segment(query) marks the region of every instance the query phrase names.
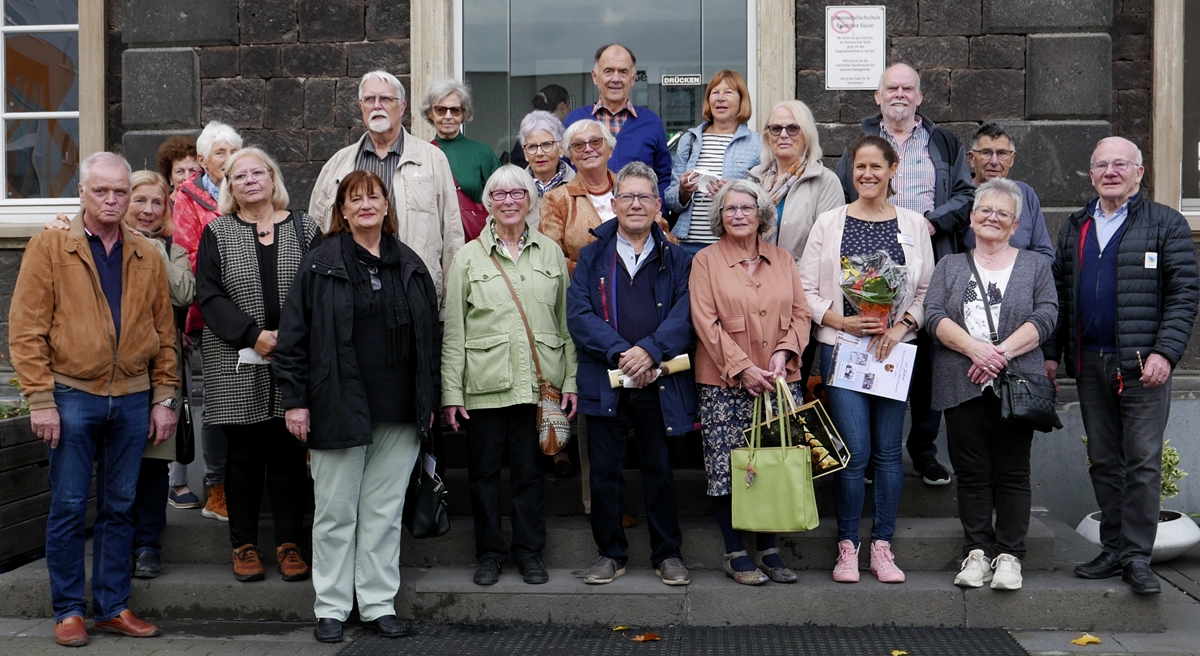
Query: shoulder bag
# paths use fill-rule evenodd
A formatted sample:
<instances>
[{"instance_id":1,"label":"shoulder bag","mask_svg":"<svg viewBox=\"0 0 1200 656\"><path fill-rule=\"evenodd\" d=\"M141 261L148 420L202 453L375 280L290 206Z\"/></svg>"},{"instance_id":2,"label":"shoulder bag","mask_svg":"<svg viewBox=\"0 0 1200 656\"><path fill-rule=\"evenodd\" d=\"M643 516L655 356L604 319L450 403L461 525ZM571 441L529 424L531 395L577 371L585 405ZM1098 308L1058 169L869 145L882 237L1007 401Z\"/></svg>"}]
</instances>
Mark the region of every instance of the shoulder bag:
<instances>
[{"instance_id":1,"label":"shoulder bag","mask_svg":"<svg viewBox=\"0 0 1200 656\"><path fill-rule=\"evenodd\" d=\"M489 213L485 205L472 199L464 192L456 179L454 181L461 220L465 235L465 241L468 242L478 237L486 223ZM440 145L436 137L431 143L440 149Z\"/></svg>"},{"instance_id":2,"label":"shoulder bag","mask_svg":"<svg viewBox=\"0 0 1200 656\"><path fill-rule=\"evenodd\" d=\"M427 471L424 466L424 450L418 456L416 466L411 475L402 513L402 524L414 538L423 539L439 537L449 532L451 528L448 506L446 499L448 492L442 480L437 474Z\"/></svg>"}]
</instances>

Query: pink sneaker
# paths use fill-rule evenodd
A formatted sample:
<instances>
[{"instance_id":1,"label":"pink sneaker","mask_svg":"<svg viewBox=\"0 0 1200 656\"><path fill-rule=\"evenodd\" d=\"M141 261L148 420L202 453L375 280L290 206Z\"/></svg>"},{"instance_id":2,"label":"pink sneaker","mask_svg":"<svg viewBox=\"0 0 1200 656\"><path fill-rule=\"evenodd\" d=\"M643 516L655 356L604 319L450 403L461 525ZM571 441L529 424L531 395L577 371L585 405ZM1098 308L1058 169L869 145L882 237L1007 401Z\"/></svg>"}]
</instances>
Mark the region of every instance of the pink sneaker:
<instances>
[{"instance_id":1,"label":"pink sneaker","mask_svg":"<svg viewBox=\"0 0 1200 656\"><path fill-rule=\"evenodd\" d=\"M854 583L859 581L859 573L858 548L849 539L838 542L839 555L832 574L833 581L844 583Z\"/></svg>"},{"instance_id":2,"label":"pink sneaker","mask_svg":"<svg viewBox=\"0 0 1200 656\"><path fill-rule=\"evenodd\" d=\"M871 544L870 571L875 574L880 582L887 583L902 583L906 580L904 573L894 564L894 556L890 549L890 542L878 540Z\"/></svg>"}]
</instances>

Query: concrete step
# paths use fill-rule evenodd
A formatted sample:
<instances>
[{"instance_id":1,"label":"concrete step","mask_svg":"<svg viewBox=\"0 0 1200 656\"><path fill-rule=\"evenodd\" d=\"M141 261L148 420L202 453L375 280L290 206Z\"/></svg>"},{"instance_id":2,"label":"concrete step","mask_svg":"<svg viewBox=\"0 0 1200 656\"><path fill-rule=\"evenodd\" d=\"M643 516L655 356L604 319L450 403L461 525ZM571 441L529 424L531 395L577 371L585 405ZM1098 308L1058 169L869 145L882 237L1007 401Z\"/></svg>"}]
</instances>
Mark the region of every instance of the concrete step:
<instances>
[{"instance_id":1,"label":"concrete step","mask_svg":"<svg viewBox=\"0 0 1200 656\"><path fill-rule=\"evenodd\" d=\"M482 587L472 584L472 567L442 567L433 569L404 568L396 608L400 616L434 623L620 625L656 626L795 625L975 627L1027 629L1163 631L1162 597L1180 593L1167 585L1163 596L1138 597L1117 579L1090 581L1076 578L1067 570L1027 573L1023 590L1002 593L988 589L963 590L954 586L950 572L910 572L905 584L884 585L866 571L860 584L835 584L826 572L801 572L797 585L768 584L754 588L737 585L718 571L693 571L691 586L665 587L648 569L634 569L608 586L583 585L579 569L551 568L549 584L525 586L514 567L506 568L498 585ZM272 571L265 582L237 583L225 566L173 564L154 581L134 580L130 607L147 619L207 620L311 621L314 596L311 581L285 583ZM51 617L45 561L39 561L0 576L0 617Z\"/></svg>"}]
</instances>

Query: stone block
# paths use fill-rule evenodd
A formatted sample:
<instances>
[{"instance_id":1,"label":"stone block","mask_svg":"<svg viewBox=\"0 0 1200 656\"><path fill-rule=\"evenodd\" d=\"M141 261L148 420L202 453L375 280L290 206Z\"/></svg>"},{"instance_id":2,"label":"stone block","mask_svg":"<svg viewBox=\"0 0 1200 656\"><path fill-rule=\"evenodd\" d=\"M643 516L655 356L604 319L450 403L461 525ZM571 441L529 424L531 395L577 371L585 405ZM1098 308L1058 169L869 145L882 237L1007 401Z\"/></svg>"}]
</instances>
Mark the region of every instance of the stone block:
<instances>
[{"instance_id":1,"label":"stone block","mask_svg":"<svg viewBox=\"0 0 1200 656\"><path fill-rule=\"evenodd\" d=\"M353 78L341 78L337 80L335 102L335 126L340 127L365 129L362 119L362 114L358 102L358 89L359 79ZM406 97L411 101L411 94L406 93Z\"/></svg>"},{"instance_id":2,"label":"stone block","mask_svg":"<svg viewBox=\"0 0 1200 656\"><path fill-rule=\"evenodd\" d=\"M1044 207L1080 207L1095 195L1088 172L1091 154L1099 140L1112 135L1112 126L1106 121L999 121L1016 139L1018 154L1010 174L1012 178L1025 181L1034 186Z\"/></svg>"},{"instance_id":3,"label":"stone block","mask_svg":"<svg viewBox=\"0 0 1200 656\"><path fill-rule=\"evenodd\" d=\"M1149 35L1143 34L1125 34L1114 37L1112 44L1112 61L1123 60L1129 61L1146 60L1151 59L1151 40Z\"/></svg>"},{"instance_id":4,"label":"stone block","mask_svg":"<svg viewBox=\"0 0 1200 656\"><path fill-rule=\"evenodd\" d=\"M252 45L240 47L241 75L245 77L272 78L279 76L281 70L280 59L280 47L272 45Z\"/></svg>"},{"instance_id":5,"label":"stone block","mask_svg":"<svg viewBox=\"0 0 1200 656\"><path fill-rule=\"evenodd\" d=\"M298 34L296 4L295 0L240 0L241 4L240 20L241 26L240 44L296 43Z\"/></svg>"},{"instance_id":6,"label":"stone block","mask_svg":"<svg viewBox=\"0 0 1200 656\"><path fill-rule=\"evenodd\" d=\"M1025 53L1026 39L1022 36L988 34L970 38L970 67L975 68L990 68L1023 69L1025 65Z\"/></svg>"},{"instance_id":7,"label":"stone block","mask_svg":"<svg viewBox=\"0 0 1200 656\"><path fill-rule=\"evenodd\" d=\"M347 45L347 74L351 76L359 76L375 70L385 70L395 75L404 75L410 73L410 41L406 39L393 40L376 42L354 43Z\"/></svg>"},{"instance_id":8,"label":"stone block","mask_svg":"<svg viewBox=\"0 0 1200 656\"><path fill-rule=\"evenodd\" d=\"M919 35L924 36L947 35L976 35L981 33L981 0L919 0L918 10L919 24Z\"/></svg>"},{"instance_id":9,"label":"stone block","mask_svg":"<svg viewBox=\"0 0 1200 656\"><path fill-rule=\"evenodd\" d=\"M1148 136L1150 132L1151 114L1151 106L1150 97L1145 89L1139 90L1124 90L1116 92L1119 117L1115 125L1115 131L1118 135L1130 138L1136 135Z\"/></svg>"},{"instance_id":10,"label":"stone block","mask_svg":"<svg viewBox=\"0 0 1200 656\"><path fill-rule=\"evenodd\" d=\"M365 23L366 36L368 40L398 38L407 38L410 33L410 3L392 0L367 0Z\"/></svg>"},{"instance_id":11,"label":"stone block","mask_svg":"<svg viewBox=\"0 0 1200 656\"><path fill-rule=\"evenodd\" d=\"M1019 70L997 69L955 70L951 74L951 104L957 120L974 121L992 120L1001 118L1016 119L1023 118L1025 113L1025 74Z\"/></svg>"},{"instance_id":12,"label":"stone block","mask_svg":"<svg viewBox=\"0 0 1200 656\"><path fill-rule=\"evenodd\" d=\"M301 42L308 43L361 41L365 35L365 6L363 0L297 0L297 11Z\"/></svg>"},{"instance_id":13,"label":"stone block","mask_svg":"<svg viewBox=\"0 0 1200 656\"><path fill-rule=\"evenodd\" d=\"M938 123L937 126L951 132L964 146L964 148L970 148L971 141L980 124L979 122L969 121L958 121L954 122L946 122Z\"/></svg>"},{"instance_id":14,"label":"stone block","mask_svg":"<svg viewBox=\"0 0 1200 656\"><path fill-rule=\"evenodd\" d=\"M1109 34L1082 34L1078 35L1030 35L1027 45L1026 105L1026 118L1096 118L1109 116L1112 110L1112 42Z\"/></svg>"},{"instance_id":15,"label":"stone block","mask_svg":"<svg viewBox=\"0 0 1200 656\"><path fill-rule=\"evenodd\" d=\"M983 0L982 15L984 33L1016 33L1102 31L1112 26L1114 3L1110 0Z\"/></svg>"},{"instance_id":16,"label":"stone block","mask_svg":"<svg viewBox=\"0 0 1200 656\"><path fill-rule=\"evenodd\" d=\"M1122 0L1120 13L1138 13L1147 14L1152 11L1153 0Z\"/></svg>"},{"instance_id":17,"label":"stone block","mask_svg":"<svg viewBox=\"0 0 1200 656\"><path fill-rule=\"evenodd\" d=\"M346 128L320 128L322 129L306 130L308 137L308 151L310 160L316 162L323 163L333 156L336 152L350 143L350 131Z\"/></svg>"},{"instance_id":18,"label":"stone block","mask_svg":"<svg viewBox=\"0 0 1200 656\"><path fill-rule=\"evenodd\" d=\"M861 124L833 123L817 123L819 138L824 154L831 158L839 158L851 142L862 133ZM837 161L826 162L830 169L836 171Z\"/></svg>"},{"instance_id":19,"label":"stone block","mask_svg":"<svg viewBox=\"0 0 1200 656\"><path fill-rule=\"evenodd\" d=\"M1151 62L1145 60L1141 61L1113 61L1113 85L1115 90L1140 89L1150 89L1152 85L1152 69Z\"/></svg>"},{"instance_id":20,"label":"stone block","mask_svg":"<svg viewBox=\"0 0 1200 656\"><path fill-rule=\"evenodd\" d=\"M839 120L842 91L825 91L825 71L798 71L796 85L796 97L805 103L813 113L815 120L819 122L830 122ZM771 108L763 108L763 112L769 112Z\"/></svg>"},{"instance_id":21,"label":"stone block","mask_svg":"<svg viewBox=\"0 0 1200 656\"><path fill-rule=\"evenodd\" d=\"M292 128L299 128L304 126L304 81L296 78L275 78L266 82L265 91L265 98L264 127L271 129Z\"/></svg>"},{"instance_id":22,"label":"stone block","mask_svg":"<svg viewBox=\"0 0 1200 656\"><path fill-rule=\"evenodd\" d=\"M200 64L200 75L204 78L238 77L239 71L238 50L236 46L222 46L214 47L199 48Z\"/></svg>"},{"instance_id":23,"label":"stone block","mask_svg":"<svg viewBox=\"0 0 1200 656\"><path fill-rule=\"evenodd\" d=\"M121 138L122 153L135 171L144 169L158 171L157 158L157 151L160 145L169 137L181 134L195 137L200 133L196 130L147 130L143 131L126 131Z\"/></svg>"},{"instance_id":24,"label":"stone block","mask_svg":"<svg viewBox=\"0 0 1200 656\"><path fill-rule=\"evenodd\" d=\"M796 37L796 67L798 71L811 70L825 70L825 42L823 37Z\"/></svg>"},{"instance_id":25,"label":"stone block","mask_svg":"<svg viewBox=\"0 0 1200 656\"><path fill-rule=\"evenodd\" d=\"M922 71L921 77L923 100L918 110L924 115L935 122L941 122L955 120L955 116L951 106L950 70L936 70ZM879 113L877 107L875 113Z\"/></svg>"},{"instance_id":26,"label":"stone block","mask_svg":"<svg viewBox=\"0 0 1200 656\"><path fill-rule=\"evenodd\" d=\"M289 192L289 209L302 209L307 210L311 193L324 162L281 162L280 167Z\"/></svg>"},{"instance_id":27,"label":"stone block","mask_svg":"<svg viewBox=\"0 0 1200 656\"><path fill-rule=\"evenodd\" d=\"M262 148L278 162L304 162L308 161L307 143L307 136L302 129L280 129L278 130L245 130L241 132L246 144ZM285 181L289 181L285 176Z\"/></svg>"},{"instance_id":28,"label":"stone block","mask_svg":"<svg viewBox=\"0 0 1200 656\"><path fill-rule=\"evenodd\" d=\"M910 36L918 34L918 0L846 0L836 4L843 5L885 5L887 16L887 36ZM812 0L796 0L796 37L824 37L825 29L826 5L831 3Z\"/></svg>"},{"instance_id":29,"label":"stone block","mask_svg":"<svg viewBox=\"0 0 1200 656\"><path fill-rule=\"evenodd\" d=\"M880 113L879 108L874 99L874 92L863 90L841 91L839 122L858 124L864 119Z\"/></svg>"},{"instance_id":30,"label":"stone block","mask_svg":"<svg viewBox=\"0 0 1200 656\"><path fill-rule=\"evenodd\" d=\"M1148 34L1151 30L1151 15L1148 13L1135 13L1117 12L1113 18L1112 34Z\"/></svg>"},{"instance_id":31,"label":"stone block","mask_svg":"<svg viewBox=\"0 0 1200 656\"><path fill-rule=\"evenodd\" d=\"M892 63L905 62L919 71L942 68L966 68L968 64L968 39L960 36L945 36L943 37L896 37L891 40L889 57Z\"/></svg>"},{"instance_id":32,"label":"stone block","mask_svg":"<svg viewBox=\"0 0 1200 656\"><path fill-rule=\"evenodd\" d=\"M338 77L346 74L346 47L341 44L302 44L281 46L282 72L284 76L311 77Z\"/></svg>"},{"instance_id":33,"label":"stone block","mask_svg":"<svg viewBox=\"0 0 1200 656\"><path fill-rule=\"evenodd\" d=\"M206 0L200 3L193 0L123 0L120 16L121 36L124 43L139 46L169 44L174 46L185 45L237 44L239 36L238 15L238 0Z\"/></svg>"},{"instance_id":34,"label":"stone block","mask_svg":"<svg viewBox=\"0 0 1200 656\"><path fill-rule=\"evenodd\" d=\"M306 80L304 86L304 128L325 128L334 127L335 121L335 110L334 106L336 91L336 79L320 78Z\"/></svg>"},{"instance_id":35,"label":"stone block","mask_svg":"<svg viewBox=\"0 0 1200 656\"><path fill-rule=\"evenodd\" d=\"M126 50L121 58L121 84L122 121L125 126L168 126L193 127L198 124L200 112L200 86L199 59L192 48L151 48Z\"/></svg>"},{"instance_id":36,"label":"stone block","mask_svg":"<svg viewBox=\"0 0 1200 656\"><path fill-rule=\"evenodd\" d=\"M202 87L202 121L206 123L213 120L221 121L235 128L261 128L263 124L263 116L265 81L260 79L235 79L204 80Z\"/></svg>"}]
</instances>

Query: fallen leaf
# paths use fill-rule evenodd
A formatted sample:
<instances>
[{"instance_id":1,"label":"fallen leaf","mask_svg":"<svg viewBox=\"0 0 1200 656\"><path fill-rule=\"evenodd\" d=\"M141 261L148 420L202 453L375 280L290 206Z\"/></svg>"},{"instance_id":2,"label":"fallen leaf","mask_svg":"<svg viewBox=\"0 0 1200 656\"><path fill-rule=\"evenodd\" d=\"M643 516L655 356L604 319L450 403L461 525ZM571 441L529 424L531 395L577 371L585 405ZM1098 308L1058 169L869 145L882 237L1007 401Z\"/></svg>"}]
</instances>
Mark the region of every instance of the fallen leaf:
<instances>
[{"instance_id":1,"label":"fallen leaf","mask_svg":"<svg viewBox=\"0 0 1200 656\"><path fill-rule=\"evenodd\" d=\"M639 642L660 641L660 635L653 633L646 633L644 634L640 634L632 637L632 641Z\"/></svg>"},{"instance_id":2,"label":"fallen leaf","mask_svg":"<svg viewBox=\"0 0 1200 656\"><path fill-rule=\"evenodd\" d=\"M891 655L892 656L908 656L909 652L901 650L892 650Z\"/></svg>"},{"instance_id":3,"label":"fallen leaf","mask_svg":"<svg viewBox=\"0 0 1200 656\"><path fill-rule=\"evenodd\" d=\"M611 628L613 629L611 630L615 632L618 631L624 631L629 629L630 627L627 625L622 625Z\"/></svg>"},{"instance_id":4,"label":"fallen leaf","mask_svg":"<svg viewBox=\"0 0 1200 656\"><path fill-rule=\"evenodd\" d=\"M1071 640L1071 643L1076 645L1083 646L1091 644L1100 644L1101 640L1094 636L1086 633L1077 639Z\"/></svg>"}]
</instances>

